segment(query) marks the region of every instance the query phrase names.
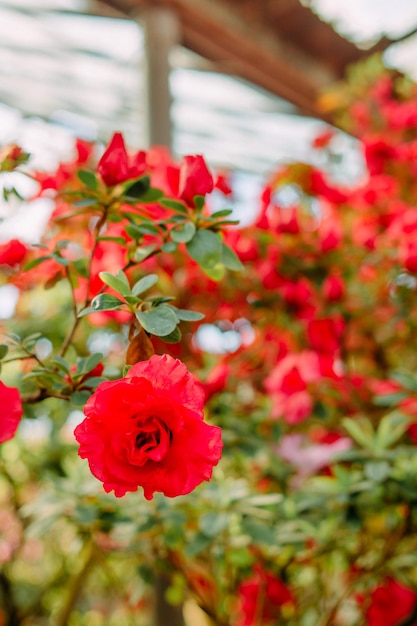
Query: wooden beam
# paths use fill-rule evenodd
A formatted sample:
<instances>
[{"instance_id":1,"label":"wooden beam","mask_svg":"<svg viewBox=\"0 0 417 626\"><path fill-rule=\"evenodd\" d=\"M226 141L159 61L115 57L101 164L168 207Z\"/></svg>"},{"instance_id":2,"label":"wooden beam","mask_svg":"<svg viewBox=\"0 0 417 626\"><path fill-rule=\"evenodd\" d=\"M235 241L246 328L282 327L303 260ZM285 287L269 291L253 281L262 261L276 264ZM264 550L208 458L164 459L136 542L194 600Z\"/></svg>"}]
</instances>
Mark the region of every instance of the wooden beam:
<instances>
[{"instance_id":1,"label":"wooden beam","mask_svg":"<svg viewBox=\"0 0 417 626\"><path fill-rule=\"evenodd\" d=\"M332 83L337 77L321 64L309 56L263 28L248 24L243 20L238 11L226 6L218 0L148 0L101 0L109 5L139 19L142 12L150 5L169 8L175 11L181 23L182 36L181 43L202 56L216 63L221 70L245 79L291 102L303 112L314 116L323 117L316 104L319 93L326 86Z\"/></svg>"}]
</instances>

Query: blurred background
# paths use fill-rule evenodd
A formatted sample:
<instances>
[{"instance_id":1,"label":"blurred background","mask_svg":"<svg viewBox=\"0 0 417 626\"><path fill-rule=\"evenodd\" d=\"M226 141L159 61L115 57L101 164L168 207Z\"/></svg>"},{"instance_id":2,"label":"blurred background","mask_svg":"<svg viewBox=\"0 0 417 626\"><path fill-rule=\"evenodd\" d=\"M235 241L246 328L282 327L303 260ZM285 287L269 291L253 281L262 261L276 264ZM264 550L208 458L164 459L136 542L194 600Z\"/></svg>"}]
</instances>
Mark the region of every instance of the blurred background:
<instances>
[{"instance_id":1,"label":"blurred background","mask_svg":"<svg viewBox=\"0 0 417 626\"><path fill-rule=\"evenodd\" d=\"M261 180L280 163L295 160L311 161L314 157L310 147L312 139L322 130L326 115L317 103L320 93L343 77L348 65L381 50L385 64L416 75L414 59L417 51L417 5L415 0L310 0L151 0L0 0L0 145L15 141L33 154L32 165L44 170L72 154L74 136L105 143L116 129L125 133L127 145L137 149L152 144L167 144L175 155L202 153L213 167L230 171L235 192L234 207L243 221L259 192ZM361 160L350 137L339 135L340 157L346 162L342 170L347 179L355 179L361 172ZM32 229L20 215L0 225L0 241L16 234L29 240L38 238L38 228ZM3 217L8 209L0 207Z\"/></svg>"}]
</instances>

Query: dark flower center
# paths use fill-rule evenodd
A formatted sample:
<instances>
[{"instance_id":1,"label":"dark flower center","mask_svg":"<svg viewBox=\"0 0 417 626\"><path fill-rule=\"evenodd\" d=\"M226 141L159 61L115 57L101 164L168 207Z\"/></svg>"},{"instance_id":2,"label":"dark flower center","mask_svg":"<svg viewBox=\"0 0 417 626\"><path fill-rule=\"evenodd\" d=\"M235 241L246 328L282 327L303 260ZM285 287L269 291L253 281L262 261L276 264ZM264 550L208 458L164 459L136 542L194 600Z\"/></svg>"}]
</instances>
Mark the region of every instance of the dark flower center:
<instances>
[{"instance_id":1,"label":"dark flower center","mask_svg":"<svg viewBox=\"0 0 417 626\"><path fill-rule=\"evenodd\" d=\"M161 462L168 452L173 438L172 433L168 427L162 419L156 416L152 416L138 421L136 434L133 445L130 451L129 458L132 463L136 465L142 465L148 461Z\"/></svg>"}]
</instances>

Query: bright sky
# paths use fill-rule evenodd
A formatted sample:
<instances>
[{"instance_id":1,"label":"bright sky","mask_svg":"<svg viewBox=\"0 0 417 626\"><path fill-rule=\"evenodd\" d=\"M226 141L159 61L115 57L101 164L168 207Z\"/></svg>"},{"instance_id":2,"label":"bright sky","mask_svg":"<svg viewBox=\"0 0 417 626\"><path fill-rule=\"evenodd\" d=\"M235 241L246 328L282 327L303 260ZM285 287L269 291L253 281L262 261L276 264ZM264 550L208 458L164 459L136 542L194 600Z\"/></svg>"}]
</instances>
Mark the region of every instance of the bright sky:
<instances>
[{"instance_id":1,"label":"bright sky","mask_svg":"<svg viewBox=\"0 0 417 626\"><path fill-rule=\"evenodd\" d=\"M342 32L350 35L360 41L371 39L377 34L381 32L393 37L397 37L414 29L417 25L417 0L312 0L311 6L329 20L335 21Z\"/></svg>"}]
</instances>

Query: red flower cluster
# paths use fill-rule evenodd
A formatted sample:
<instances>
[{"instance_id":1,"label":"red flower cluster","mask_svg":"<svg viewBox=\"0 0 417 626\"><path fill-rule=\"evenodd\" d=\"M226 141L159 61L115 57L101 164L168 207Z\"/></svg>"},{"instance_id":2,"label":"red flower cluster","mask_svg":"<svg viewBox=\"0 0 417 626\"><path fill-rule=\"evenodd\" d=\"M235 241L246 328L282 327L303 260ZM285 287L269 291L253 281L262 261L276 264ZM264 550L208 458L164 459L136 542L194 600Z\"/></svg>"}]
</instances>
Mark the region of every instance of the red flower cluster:
<instances>
[{"instance_id":1,"label":"red flower cluster","mask_svg":"<svg viewBox=\"0 0 417 626\"><path fill-rule=\"evenodd\" d=\"M392 579L387 579L384 583L374 589L371 595L371 601L366 613L366 622L367 626L397 626L401 623L406 623L412 626L417 626L417 618L412 622L408 619L417 608L417 592L403 585Z\"/></svg>"},{"instance_id":2,"label":"red flower cluster","mask_svg":"<svg viewBox=\"0 0 417 626\"><path fill-rule=\"evenodd\" d=\"M104 183L110 187L142 175L150 169L155 169L155 163L151 163L155 155L149 154L143 151L138 151L132 156L127 153L122 133L115 133L98 164L97 170ZM214 186L213 178L207 167L204 158L200 155L188 155L183 158L179 168L174 168L172 163L165 163L166 177L173 192L190 206L194 206L194 195L205 195L213 190ZM221 179L218 185L222 185ZM158 160L163 156L161 153Z\"/></svg>"},{"instance_id":3,"label":"red flower cluster","mask_svg":"<svg viewBox=\"0 0 417 626\"><path fill-rule=\"evenodd\" d=\"M0 404L2 408L0 423L0 444L13 438L17 429L23 413L22 405L18 389L8 387L1 382L0 383Z\"/></svg>"},{"instance_id":4,"label":"red flower cluster","mask_svg":"<svg viewBox=\"0 0 417 626\"><path fill-rule=\"evenodd\" d=\"M203 420L204 391L182 362L167 355L154 355L147 361L140 362L132 366L125 378L100 384L85 406L86 419L75 429L75 436L80 445L79 454L82 458L87 458L93 475L103 482L105 491L113 491L118 498L142 486L146 499L152 499L154 492L160 492L170 497L187 494L203 481L211 478L213 466L217 464L221 456L222 445L220 428L206 424Z\"/></svg>"},{"instance_id":5,"label":"red flower cluster","mask_svg":"<svg viewBox=\"0 0 417 626\"><path fill-rule=\"evenodd\" d=\"M277 624L284 607L291 608L294 604L294 598L291 592L285 584L273 573L263 570L260 566L256 566L252 576L241 584L238 591L240 607L240 614L235 626L256 626L259 624Z\"/></svg>"}]
</instances>

